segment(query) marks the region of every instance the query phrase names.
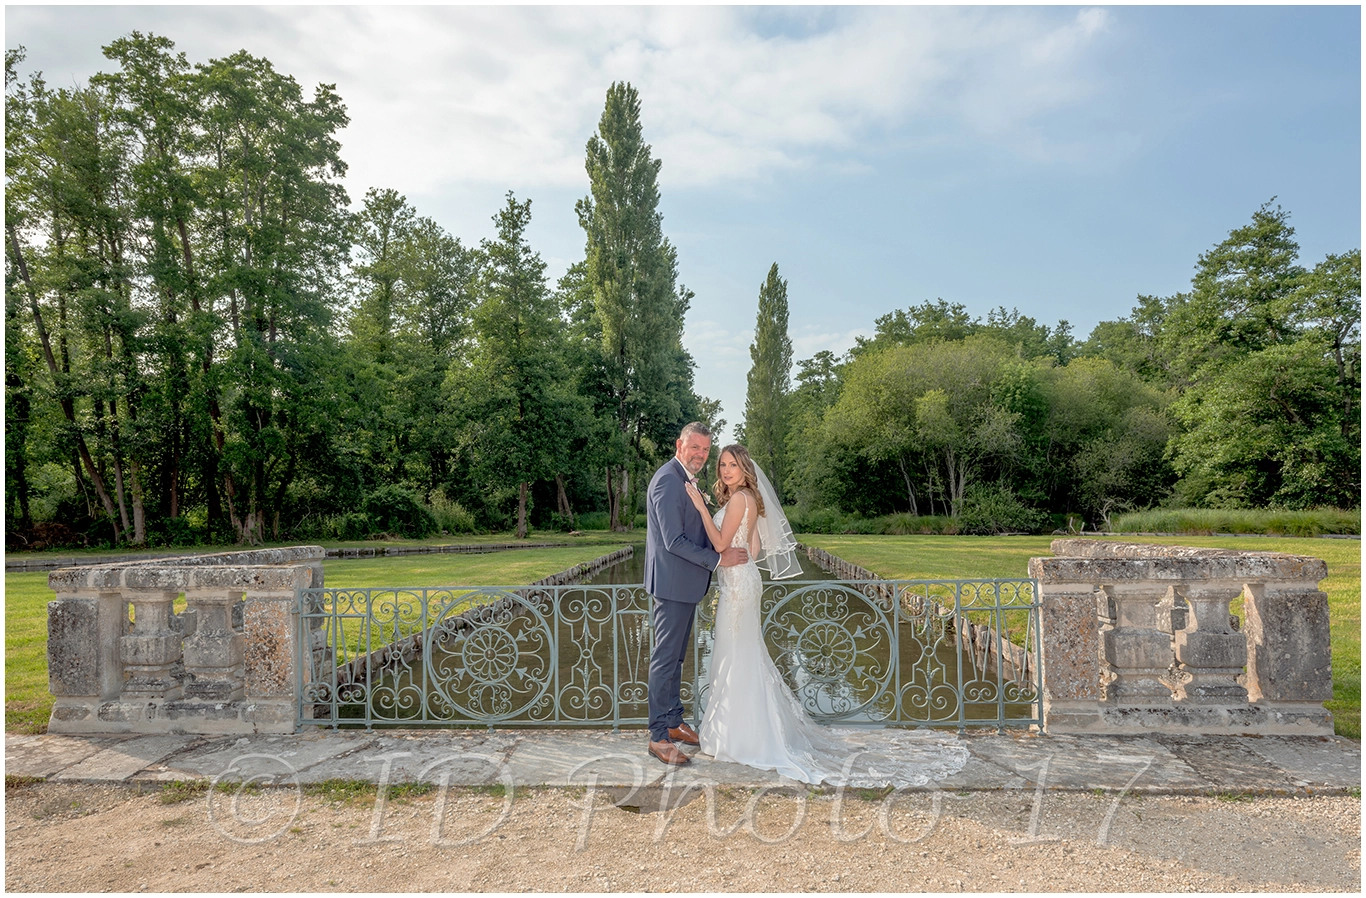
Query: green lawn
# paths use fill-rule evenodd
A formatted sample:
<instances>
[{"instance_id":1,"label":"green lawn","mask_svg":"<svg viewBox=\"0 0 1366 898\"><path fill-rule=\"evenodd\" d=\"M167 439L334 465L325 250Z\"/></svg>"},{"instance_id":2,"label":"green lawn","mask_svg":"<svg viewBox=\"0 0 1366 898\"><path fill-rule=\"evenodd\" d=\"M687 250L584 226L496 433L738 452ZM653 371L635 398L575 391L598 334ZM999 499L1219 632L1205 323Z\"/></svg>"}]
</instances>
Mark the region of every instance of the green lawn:
<instances>
[{"instance_id":1,"label":"green lawn","mask_svg":"<svg viewBox=\"0 0 1366 898\"><path fill-rule=\"evenodd\" d=\"M1234 537L1176 536L1115 538L1123 541L1301 554L1325 559L1330 574L1320 585L1329 600L1334 698L1325 705L1334 715L1337 734L1360 739L1361 671L1361 542L1353 540L1242 536ZM1029 557L1050 554L1049 543L1056 537L1040 536L997 537L935 536L798 535L804 543L824 549L887 578L902 579L1026 577ZM1241 614L1241 608L1235 605L1233 612Z\"/></svg>"},{"instance_id":2,"label":"green lawn","mask_svg":"<svg viewBox=\"0 0 1366 898\"><path fill-rule=\"evenodd\" d=\"M52 699L48 691L46 659L46 604L54 596L47 586L47 573L6 574L5 581L5 691L7 732L30 733L44 732L50 715Z\"/></svg>"},{"instance_id":3,"label":"green lawn","mask_svg":"<svg viewBox=\"0 0 1366 898\"><path fill-rule=\"evenodd\" d=\"M608 553L625 544L642 542L643 531L637 534L593 533L584 538L566 538L575 544L564 548L523 550L475 555L419 555L362 559L330 559L324 562L326 585L344 587L383 586L515 585L528 583ZM47 573L6 574L5 581L5 691L7 732L34 733L44 732L53 702L48 690L46 662L46 605L53 595L47 586ZM506 534L486 541L511 541Z\"/></svg>"}]
</instances>

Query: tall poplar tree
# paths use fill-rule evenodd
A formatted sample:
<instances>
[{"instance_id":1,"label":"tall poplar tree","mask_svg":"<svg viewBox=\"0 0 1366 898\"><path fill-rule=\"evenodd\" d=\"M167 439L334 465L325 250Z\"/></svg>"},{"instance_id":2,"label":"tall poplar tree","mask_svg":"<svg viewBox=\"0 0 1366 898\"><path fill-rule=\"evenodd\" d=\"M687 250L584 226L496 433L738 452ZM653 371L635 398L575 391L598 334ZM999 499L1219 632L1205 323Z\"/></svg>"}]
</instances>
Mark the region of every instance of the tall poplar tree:
<instances>
[{"instance_id":1,"label":"tall poplar tree","mask_svg":"<svg viewBox=\"0 0 1366 898\"><path fill-rule=\"evenodd\" d=\"M681 346L683 319L691 293L678 287L676 251L662 233L657 177L662 162L651 157L651 147L643 141L638 92L623 81L610 86L597 134L588 140L586 166L592 194L575 205L586 236L585 278L601 328L607 412L613 419L616 438L608 449L607 476L610 526L616 531L629 528L634 517L633 476L638 479L661 431L677 423L683 409L678 397L680 384L689 391L690 359Z\"/></svg>"},{"instance_id":2,"label":"tall poplar tree","mask_svg":"<svg viewBox=\"0 0 1366 898\"><path fill-rule=\"evenodd\" d=\"M755 339L750 348L752 366L748 374L743 438L753 458L765 470L780 498L787 473L786 446L787 442L792 345L788 333L787 282L780 277L776 261L760 288Z\"/></svg>"}]
</instances>

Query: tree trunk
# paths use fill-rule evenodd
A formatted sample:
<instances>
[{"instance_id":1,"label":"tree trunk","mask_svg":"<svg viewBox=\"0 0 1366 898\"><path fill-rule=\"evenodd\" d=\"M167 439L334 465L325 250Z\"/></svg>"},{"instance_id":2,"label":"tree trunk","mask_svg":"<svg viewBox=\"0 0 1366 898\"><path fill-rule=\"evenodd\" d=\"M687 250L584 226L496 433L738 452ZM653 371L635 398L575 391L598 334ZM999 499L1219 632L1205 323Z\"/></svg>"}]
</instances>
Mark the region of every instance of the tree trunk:
<instances>
[{"instance_id":1,"label":"tree trunk","mask_svg":"<svg viewBox=\"0 0 1366 898\"><path fill-rule=\"evenodd\" d=\"M20 509L20 526L25 530L31 529L32 525L29 496L29 486L26 476L26 459L22 453L16 453L17 458L15 466L15 474L17 499Z\"/></svg>"},{"instance_id":2,"label":"tree trunk","mask_svg":"<svg viewBox=\"0 0 1366 898\"><path fill-rule=\"evenodd\" d=\"M130 471L133 513L133 530L134 534L133 543L137 545L144 545L146 541L144 498L141 480L141 465L135 457L130 460Z\"/></svg>"},{"instance_id":3,"label":"tree trunk","mask_svg":"<svg viewBox=\"0 0 1366 898\"><path fill-rule=\"evenodd\" d=\"M563 475L557 474L555 478L557 489L557 506L559 512L572 527L573 513L566 493Z\"/></svg>"},{"instance_id":4,"label":"tree trunk","mask_svg":"<svg viewBox=\"0 0 1366 898\"><path fill-rule=\"evenodd\" d=\"M618 489L613 502L613 510L614 514L611 525L613 531L622 532L632 529L634 520L628 520L627 506L628 502L630 482L629 466L623 465L620 470L620 479L619 484L609 484L609 491L614 488Z\"/></svg>"},{"instance_id":5,"label":"tree trunk","mask_svg":"<svg viewBox=\"0 0 1366 898\"><path fill-rule=\"evenodd\" d=\"M965 462L961 462L951 450L946 450L946 468L948 475L948 484L951 502L952 516L956 518L961 516L967 476L967 466Z\"/></svg>"},{"instance_id":6,"label":"tree trunk","mask_svg":"<svg viewBox=\"0 0 1366 898\"><path fill-rule=\"evenodd\" d=\"M94 505L90 498L89 491L85 482L85 478L82 474L81 469L81 459L79 453L73 451L71 459L75 481L87 506L87 516L91 518L95 517L96 510Z\"/></svg>"},{"instance_id":7,"label":"tree trunk","mask_svg":"<svg viewBox=\"0 0 1366 898\"><path fill-rule=\"evenodd\" d=\"M516 535L516 539L526 539L528 535L527 518L528 483L524 481L519 484L518 513Z\"/></svg>"},{"instance_id":8,"label":"tree trunk","mask_svg":"<svg viewBox=\"0 0 1366 898\"><path fill-rule=\"evenodd\" d=\"M898 454L898 463L907 489L911 515L918 516L918 509L915 492L913 486L904 457Z\"/></svg>"}]
</instances>

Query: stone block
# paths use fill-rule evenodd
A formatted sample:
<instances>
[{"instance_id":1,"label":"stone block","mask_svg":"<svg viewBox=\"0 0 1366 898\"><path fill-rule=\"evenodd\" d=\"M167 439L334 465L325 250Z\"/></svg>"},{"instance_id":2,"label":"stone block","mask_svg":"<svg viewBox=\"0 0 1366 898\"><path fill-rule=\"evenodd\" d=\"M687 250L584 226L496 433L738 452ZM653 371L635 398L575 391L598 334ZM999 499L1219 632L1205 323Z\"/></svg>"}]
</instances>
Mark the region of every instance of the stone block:
<instances>
[{"instance_id":1,"label":"stone block","mask_svg":"<svg viewBox=\"0 0 1366 898\"><path fill-rule=\"evenodd\" d=\"M1203 631L1177 631L1174 641L1177 659L1189 667L1242 669L1247 657L1246 639L1240 634L1208 633Z\"/></svg>"},{"instance_id":2,"label":"stone block","mask_svg":"<svg viewBox=\"0 0 1366 898\"><path fill-rule=\"evenodd\" d=\"M80 568L66 568L51 572L48 577L48 587L59 595L78 592L89 588L89 570Z\"/></svg>"},{"instance_id":3,"label":"stone block","mask_svg":"<svg viewBox=\"0 0 1366 898\"><path fill-rule=\"evenodd\" d=\"M189 588L204 590L235 590L252 592L269 591L290 591L308 584L311 579L311 571L304 566L276 567L220 566L195 568L189 571Z\"/></svg>"},{"instance_id":4,"label":"stone block","mask_svg":"<svg viewBox=\"0 0 1366 898\"><path fill-rule=\"evenodd\" d=\"M245 604L243 632L245 647L245 694L254 698L292 695L295 687L295 627L291 601L265 600L250 596Z\"/></svg>"},{"instance_id":5,"label":"stone block","mask_svg":"<svg viewBox=\"0 0 1366 898\"><path fill-rule=\"evenodd\" d=\"M1249 695L1253 701L1325 701L1332 698L1332 682L1328 606L1326 594L1309 586L1283 587L1268 585L1249 585L1245 592L1245 631L1248 648L1247 677Z\"/></svg>"},{"instance_id":6,"label":"stone block","mask_svg":"<svg viewBox=\"0 0 1366 898\"><path fill-rule=\"evenodd\" d=\"M101 692L98 664L100 641L98 600L93 598L72 598L58 598L48 603L48 628L47 659L49 678L49 690L53 696L98 696Z\"/></svg>"},{"instance_id":7,"label":"stone block","mask_svg":"<svg viewBox=\"0 0 1366 898\"><path fill-rule=\"evenodd\" d=\"M1107 631L1104 635L1104 658L1121 672L1128 669L1149 669L1166 670L1173 660L1170 637L1159 630L1122 627Z\"/></svg>"},{"instance_id":8,"label":"stone block","mask_svg":"<svg viewBox=\"0 0 1366 898\"><path fill-rule=\"evenodd\" d=\"M210 632L197 632L192 636L185 639L183 644L184 658L187 668L198 669L205 668L217 670L225 670L235 668L242 663L244 655L243 639L241 635L228 631Z\"/></svg>"},{"instance_id":9,"label":"stone block","mask_svg":"<svg viewBox=\"0 0 1366 898\"><path fill-rule=\"evenodd\" d=\"M296 732L298 712L295 702L291 699L281 700L256 700L245 703L241 714L243 721L250 724L253 732L258 733L287 734Z\"/></svg>"},{"instance_id":10,"label":"stone block","mask_svg":"<svg viewBox=\"0 0 1366 898\"><path fill-rule=\"evenodd\" d=\"M156 592L178 592L183 591L188 580L188 573L184 568L168 567L134 566L123 571L123 583L125 588Z\"/></svg>"},{"instance_id":11,"label":"stone block","mask_svg":"<svg viewBox=\"0 0 1366 898\"><path fill-rule=\"evenodd\" d=\"M149 666L156 665L169 665L180 658L181 635L169 631L162 634L146 635L133 634L121 638L121 655L125 665Z\"/></svg>"},{"instance_id":12,"label":"stone block","mask_svg":"<svg viewBox=\"0 0 1366 898\"><path fill-rule=\"evenodd\" d=\"M1098 630L1094 589L1063 591L1045 587L1041 588L1040 632L1045 691L1051 698L1059 700L1100 700L1100 694Z\"/></svg>"},{"instance_id":13,"label":"stone block","mask_svg":"<svg viewBox=\"0 0 1366 898\"><path fill-rule=\"evenodd\" d=\"M82 728L83 722L96 719L98 715L99 699L56 697L48 728L49 733L87 732L89 728Z\"/></svg>"}]
</instances>

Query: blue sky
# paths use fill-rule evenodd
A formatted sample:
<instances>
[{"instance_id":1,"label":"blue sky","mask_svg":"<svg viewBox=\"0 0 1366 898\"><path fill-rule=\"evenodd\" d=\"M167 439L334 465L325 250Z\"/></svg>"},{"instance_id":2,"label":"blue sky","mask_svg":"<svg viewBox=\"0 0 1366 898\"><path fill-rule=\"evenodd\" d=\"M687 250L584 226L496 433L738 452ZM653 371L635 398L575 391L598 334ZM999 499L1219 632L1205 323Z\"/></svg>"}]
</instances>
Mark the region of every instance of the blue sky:
<instances>
[{"instance_id":1,"label":"blue sky","mask_svg":"<svg viewBox=\"0 0 1366 898\"><path fill-rule=\"evenodd\" d=\"M978 316L1001 304L1050 324L1066 318L1081 338L1098 322L1126 315L1138 294L1167 295L1187 288L1196 259L1272 197L1291 213L1305 265L1361 245L1360 11L1358 7L390 7L7 6L5 47L26 46L25 72L40 69L54 86L81 82L107 66L99 46L134 29L164 34L195 62L246 49L307 84L335 83L353 119L342 137L349 195L357 203L369 186L392 187L468 244L492 234L491 217L508 189L534 201L530 238L556 277L584 251L572 203L588 191L582 157L610 82L629 79L641 93L645 134L660 159L664 230L679 250L681 280L696 293L685 334L702 394L721 399L731 424L741 418L759 285L774 261L789 282L790 330L798 359L827 348L840 353L887 311L934 298L963 303Z\"/></svg>"}]
</instances>

